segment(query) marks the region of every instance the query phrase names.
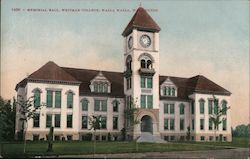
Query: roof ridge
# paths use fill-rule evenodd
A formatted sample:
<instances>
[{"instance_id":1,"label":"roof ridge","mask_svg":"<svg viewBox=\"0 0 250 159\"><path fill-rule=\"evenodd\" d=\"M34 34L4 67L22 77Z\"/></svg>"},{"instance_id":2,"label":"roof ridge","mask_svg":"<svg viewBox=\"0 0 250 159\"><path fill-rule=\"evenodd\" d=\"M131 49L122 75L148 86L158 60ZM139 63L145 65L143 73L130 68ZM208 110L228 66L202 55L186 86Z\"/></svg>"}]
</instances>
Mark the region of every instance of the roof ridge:
<instances>
[{"instance_id":1,"label":"roof ridge","mask_svg":"<svg viewBox=\"0 0 250 159\"><path fill-rule=\"evenodd\" d=\"M83 70L94 71L101 72L99 71L103 72L116 73L122 73L124 72L112 71L107 71L103 70L91 69L80 68L70 67L60 67L63 69L70 69Z\"/></svg>"}]
</instances>

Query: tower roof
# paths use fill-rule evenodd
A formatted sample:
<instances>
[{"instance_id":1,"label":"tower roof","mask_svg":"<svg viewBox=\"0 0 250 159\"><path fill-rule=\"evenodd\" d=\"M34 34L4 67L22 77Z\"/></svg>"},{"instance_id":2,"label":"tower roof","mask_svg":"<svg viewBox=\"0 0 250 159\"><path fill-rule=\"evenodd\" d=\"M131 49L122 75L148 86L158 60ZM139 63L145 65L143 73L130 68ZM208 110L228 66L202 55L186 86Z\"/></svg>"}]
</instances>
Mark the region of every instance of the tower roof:
<instances>
[{"instance_id":1,"label":"tower roof","mask_svg":"<svg viewBox=\"0 0 250 159\"><path fill-rule=\"evenodd\" d=\"M139 7L134 15L124 30L122 34L123 36L127 36L131 31L134 28L145 31L159 32L161 30L157 23L153 20L151 16L147 13L145 9L141 7Z\"/></svg>"}]
</instances>

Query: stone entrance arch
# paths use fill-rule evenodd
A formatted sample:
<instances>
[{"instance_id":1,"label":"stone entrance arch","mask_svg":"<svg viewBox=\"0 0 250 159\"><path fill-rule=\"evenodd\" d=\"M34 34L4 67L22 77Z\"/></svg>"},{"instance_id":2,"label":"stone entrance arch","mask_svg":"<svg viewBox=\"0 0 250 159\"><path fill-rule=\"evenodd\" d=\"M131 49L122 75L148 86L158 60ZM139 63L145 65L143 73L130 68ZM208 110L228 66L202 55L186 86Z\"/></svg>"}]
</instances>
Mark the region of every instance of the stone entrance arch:
<instances>
[{"instance_id":1,"label":"stone entrance arch","mask_svg":"<svg viewBox=\"0 0 250 159\"><path fill-rule=\"evenodd\" d=\"M146 115L142 117L141 120L141 132L148 132L153 133L153 125L152 118L150 116Z\"/></svg>"}]
</instances>

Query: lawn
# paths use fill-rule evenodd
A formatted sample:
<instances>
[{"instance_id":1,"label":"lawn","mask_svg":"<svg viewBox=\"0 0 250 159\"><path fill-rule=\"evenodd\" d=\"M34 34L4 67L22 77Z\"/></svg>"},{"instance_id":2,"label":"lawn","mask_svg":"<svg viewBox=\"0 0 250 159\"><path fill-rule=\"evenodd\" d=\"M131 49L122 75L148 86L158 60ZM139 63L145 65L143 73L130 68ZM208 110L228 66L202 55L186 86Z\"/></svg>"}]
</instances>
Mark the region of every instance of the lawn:
<instances>
[{"instance_id":1,"label":"lawn","mask_svg":"<svg viewBox=\"0 0 250 159\"><path fill-rule=\"evenodd\" d=\"M203 150L220 149L224 149L228 146L234 146L247 147L247 142L242 139L238 139L231 143L200 143L196 142L186 143L172 143L162 144L142 143L138 144L138 148L136 151L136 146L135 142L96 142L96 153L105 153L103 154L112 153L122 153L145 152L158 152L181 151L194 151ZM46 153L47 147L47 142L43 141L38 142L27 142L26 154L23 154L23 143L1 143L1 152L2 156L7 157L13 157L17 156L19 157L23 156L48 155L68 155L89 154L93 154L93 142L87 141L76 141L66 142L68 141L55 142L53 146L53 153Z\"/></svg>"}]
</instances>

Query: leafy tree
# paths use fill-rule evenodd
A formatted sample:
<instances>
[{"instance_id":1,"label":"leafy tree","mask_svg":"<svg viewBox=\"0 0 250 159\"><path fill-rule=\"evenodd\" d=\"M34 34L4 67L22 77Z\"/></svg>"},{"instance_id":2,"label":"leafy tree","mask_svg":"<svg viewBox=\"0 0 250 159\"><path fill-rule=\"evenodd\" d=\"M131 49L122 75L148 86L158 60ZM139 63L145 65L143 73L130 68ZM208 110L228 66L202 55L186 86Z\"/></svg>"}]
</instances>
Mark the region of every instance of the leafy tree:
<instances>
[{"instance_id":1,"label":"leafy tree","mask_svg":"<svg viewBox=\"0 0 250 159\"><path fill-rule=\"evenodd\" d=\"M216 133L220 124L227 119L226 118L222 116L225 114L226 114L227 110L231 108L229 107L227 107L227 106L223 108L221 105L220 107L218 103L216 103L216 101L215 96L213 96L214 105L216 108L217 112L215 112L209 117L212 122L214 126L214 139L216 142Z\"/></svg>"},{"instance_id":2,"label":"leafy tree","mask_svg":"<svg viewBox=\"0 0 250 159\"><path fill-rule=\"evenodd\" d=\"M93 138L94 142L94 155L96 151L96 130L100 129L101 127L101 117L102 119L101 115L95 116L97 115L92 115L90 116L89 117L89 121L90 129L88 130L94 130Z\"/></svg>"},{"instance_id":3,"label":"leafy tree","mask_svg":"<svg viewBox=\"0 0 250 159\"><path fill-rule=\"evenodd\" d=\"M0 140L3 141L9 141L14 139L15 133L15 124L16 106L16 101L14 97L12 103L11 100L4 100L0 95Z\"/></svg>"},{"instance_id":4,"label":"leafy tree","mask_svg":"<svg viewBox=\"0 0 250 159\"><path fill-rule=\"evenodd\" d=\"M19 95L18 98L17 102L16 102L19 107L19 112L21 116L20 116L19 120L21 120L22 124L22 128L24 143L24 149L23 151L25 154L26 150L26 140L25 135L26 137L26 132L28 125L28 120L33 119L36 117L36 111L40 109L45 105L46 104L44 104L34 107L34 103L36 100L34 96L29 97L27 100L23 99L25 98Z\"/></svg>"},{"instance_id":5,"label":"leafy tree","mask_svg":"<svg viewBox=\"0 0 250 159\"><path fill-rule=\"evenodd\" d=\"M236 137L250 137L250 124L246 125L242 124L237 126L236 127L233 131L233 136Z\"/></svg>"},{"instance_id":6,"label":"leafy tree","mask_svg":"<svg viewBox=\"0 0 250 159\"><path fill-rule=\"evenodd\" d=\"M187 129L186 137L187 141L190 141L191 135L190 130L190 126L188 126Z\"/></svg>"}]
</instances>

